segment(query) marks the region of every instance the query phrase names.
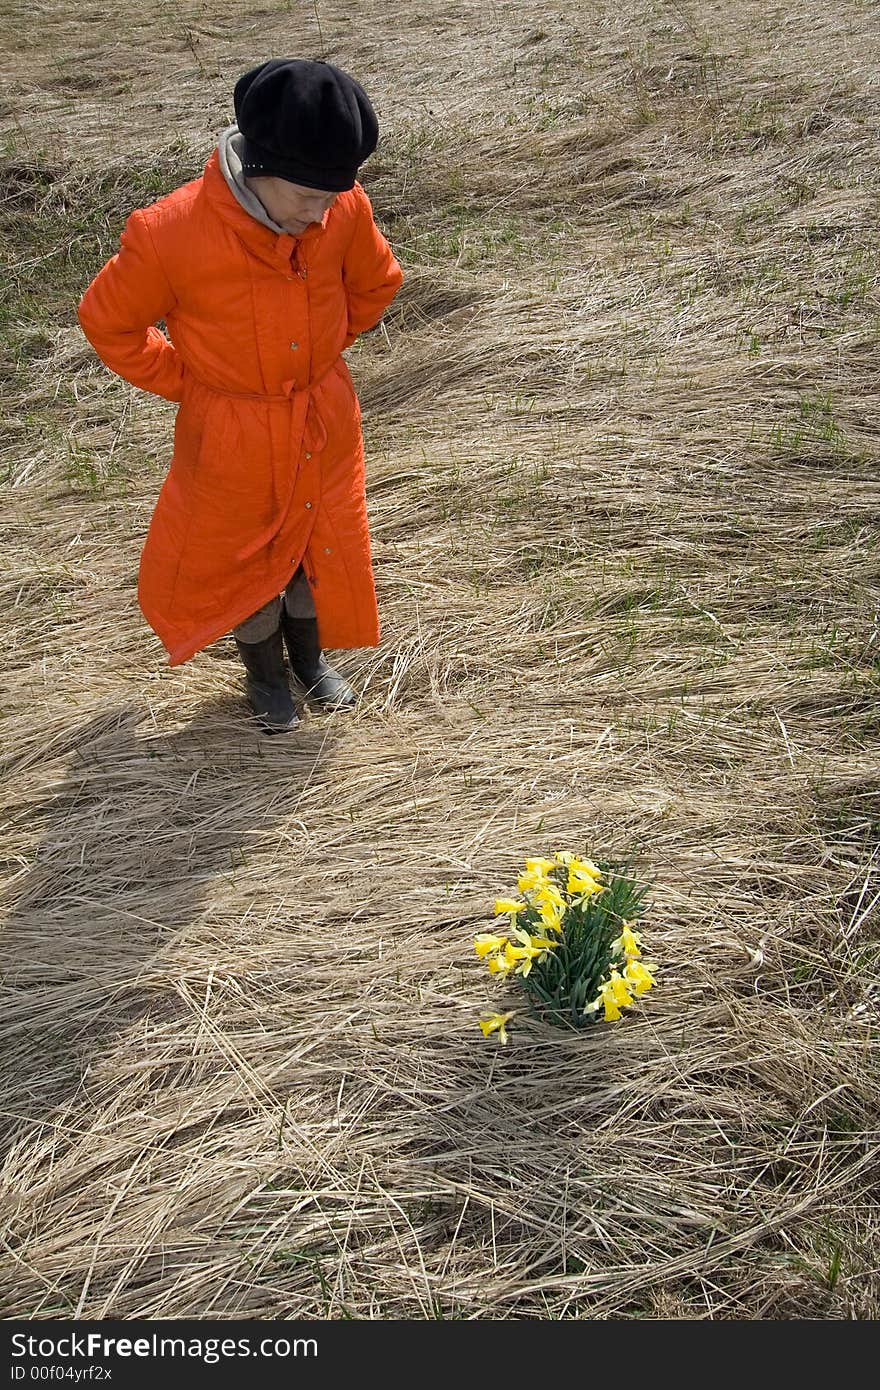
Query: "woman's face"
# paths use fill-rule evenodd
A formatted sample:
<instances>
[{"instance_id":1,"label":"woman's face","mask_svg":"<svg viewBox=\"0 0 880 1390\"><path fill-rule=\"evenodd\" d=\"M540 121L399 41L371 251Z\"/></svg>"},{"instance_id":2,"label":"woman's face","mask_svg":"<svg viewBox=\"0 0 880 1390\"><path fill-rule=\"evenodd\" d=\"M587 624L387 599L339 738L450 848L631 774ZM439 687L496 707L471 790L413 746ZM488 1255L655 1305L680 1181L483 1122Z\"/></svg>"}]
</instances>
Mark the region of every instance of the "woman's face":
<instances>
[{"instance_id":1,"label":"woman's face","mask_svg":"<svg viewBox=\"0 0 880 1390\"><path fill-rule=\"evenodd\" d=\"M253 176L246 179L247 184L253 191L270 217L289 234L300 235L312 222L319 222L338 197L338 193L299 185L277 176Z\"/></svg>"}]
</instances>

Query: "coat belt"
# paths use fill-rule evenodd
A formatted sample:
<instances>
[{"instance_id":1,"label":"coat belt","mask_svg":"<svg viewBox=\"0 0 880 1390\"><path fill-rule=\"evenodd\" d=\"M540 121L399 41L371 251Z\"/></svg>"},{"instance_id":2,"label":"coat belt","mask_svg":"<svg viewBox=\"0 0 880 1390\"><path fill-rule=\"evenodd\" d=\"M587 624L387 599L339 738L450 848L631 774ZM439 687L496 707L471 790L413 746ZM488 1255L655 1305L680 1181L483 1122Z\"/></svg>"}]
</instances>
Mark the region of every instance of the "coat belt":
<instances>
[{"instance_id":1,"label":"coat belt","mask_svg":"<svg viewBox=\"0 0 880 1390\"><path fill-rule=\"evenodd\" d=\"M315 385L324 380L335 364L320 378L306 387L295 388L292 382L285 384L293 388L284 394L237 392L213 386L190 372L197 384L210 392L235 399L290 403L293 409L290 425L290 434L294 454L298 457L302 447L306 430L315 435L314 441L310 440L311 448L317 453L326 446L328 438L326 427L314 400L312 392ZM297 480L298 469L292 473L286 497L279 500L278 510L271 524L235 553L235 559L245 561L272 543L282 528L289 512Z\"/></svg>"}]
</instances>

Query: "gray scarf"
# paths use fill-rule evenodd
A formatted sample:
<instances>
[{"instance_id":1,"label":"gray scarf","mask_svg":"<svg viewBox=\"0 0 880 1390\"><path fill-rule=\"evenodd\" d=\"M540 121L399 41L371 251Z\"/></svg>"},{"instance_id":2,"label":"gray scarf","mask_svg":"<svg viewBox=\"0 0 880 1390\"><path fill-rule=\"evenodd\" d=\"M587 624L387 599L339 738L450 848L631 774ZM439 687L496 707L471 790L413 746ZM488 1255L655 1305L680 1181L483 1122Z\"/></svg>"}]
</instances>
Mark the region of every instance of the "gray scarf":
<instances>
[{"instance_id":1,"label":"gray scarf","mask_svg":"<svg viewBox=\"0 0 880 1390\"><path fill-rule=\"evenodd\" d=\"M285 234L284 229L270 218L264 207L255 194L248 186L242 171L242 152L244 139L235 122L221 133L218 143L219 164L227 183L240 205L255 219L276 233Z\"/></svg>"}]
</instances>

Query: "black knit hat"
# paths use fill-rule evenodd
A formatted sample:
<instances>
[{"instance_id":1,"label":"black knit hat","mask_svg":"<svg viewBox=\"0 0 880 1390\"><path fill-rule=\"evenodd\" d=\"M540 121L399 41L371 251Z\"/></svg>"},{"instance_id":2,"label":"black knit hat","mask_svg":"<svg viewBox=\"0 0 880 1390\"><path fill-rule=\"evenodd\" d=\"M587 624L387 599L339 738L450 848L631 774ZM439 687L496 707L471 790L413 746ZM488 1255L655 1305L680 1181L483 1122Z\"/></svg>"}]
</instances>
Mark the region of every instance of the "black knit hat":
<instances>
[{"instance_id":1,"label":"black knit hat","mask_svg":"<svg viewBox=\"0 0 880 1390\"><path fill-rule=\"evenodd\" d=\"M234 88L234 102L237 124L244 137L242 165L244 175L270 175L313 188L339 192L353 187L359 165L375 150L378 139L378 124L372 105L358 81L326 61L272 59L242 74Z\"/></svg>"}]
</instances>

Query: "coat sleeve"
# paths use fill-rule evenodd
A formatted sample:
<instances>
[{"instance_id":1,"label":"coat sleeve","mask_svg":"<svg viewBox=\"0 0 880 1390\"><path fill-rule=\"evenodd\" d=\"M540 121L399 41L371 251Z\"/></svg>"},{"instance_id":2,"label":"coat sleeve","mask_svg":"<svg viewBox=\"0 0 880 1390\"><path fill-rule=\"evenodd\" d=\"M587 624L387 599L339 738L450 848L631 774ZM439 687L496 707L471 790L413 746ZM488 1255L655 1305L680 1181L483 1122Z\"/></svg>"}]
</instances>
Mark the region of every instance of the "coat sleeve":
<instances>
[{"instance_id":1,"label":"coat sleeve","mask_svg":"<svg viewBox=\"0 0 880 1390\"><path fill-rule=\"evenodd\" d=\"M132 384L172 401L180 401L182 393L183 365L173 345L154 324L174 309L176 298L155 249L147 221L140 209L129 216L121 237L119 251L101 270L83 295L78 308L78 319L85 335L106 366Z\"/></svg>"},{"instance_id":2,"label":"coat sleeve","mask_svg":"<svg viewBox=\"0 0 880 1390\"><path fill-rule=\"evenodd\" d=\"M376 226L370 201L363 189L357 184L359 209L355 232L343 262L343 278L348 304L348 329L343 350L352 344L359 334L375 326L400 287L403 277L401 268L385 238Z\"/></svg>"}]
</instances>

